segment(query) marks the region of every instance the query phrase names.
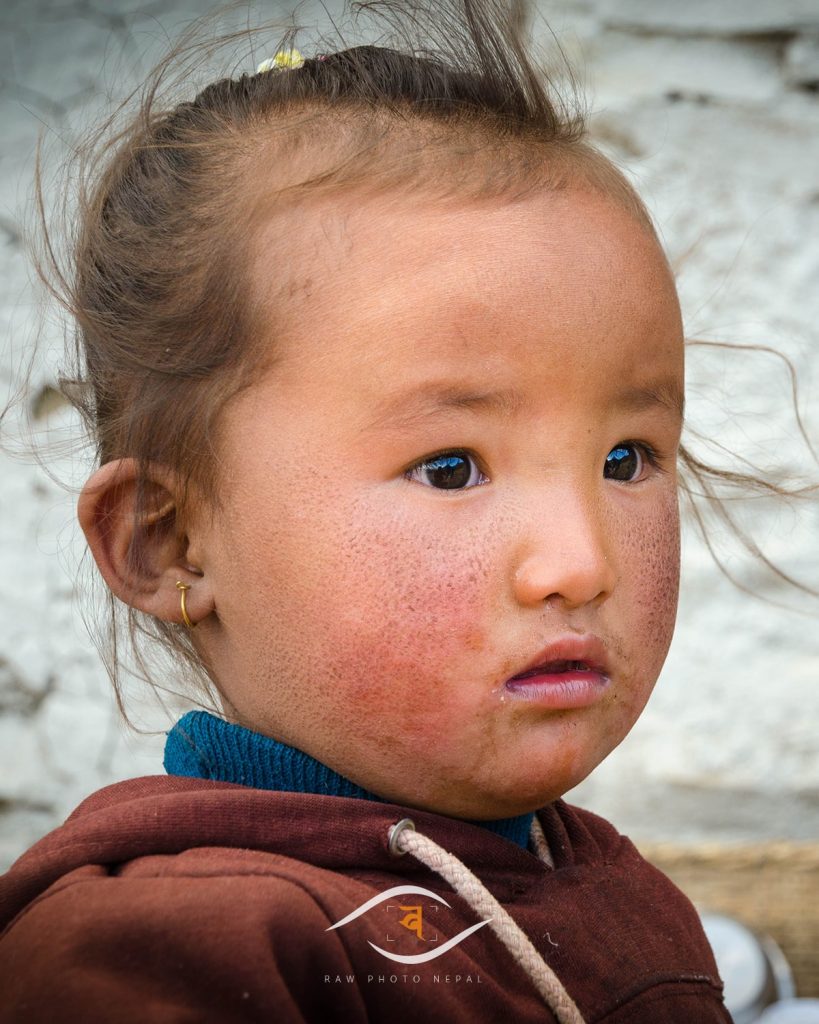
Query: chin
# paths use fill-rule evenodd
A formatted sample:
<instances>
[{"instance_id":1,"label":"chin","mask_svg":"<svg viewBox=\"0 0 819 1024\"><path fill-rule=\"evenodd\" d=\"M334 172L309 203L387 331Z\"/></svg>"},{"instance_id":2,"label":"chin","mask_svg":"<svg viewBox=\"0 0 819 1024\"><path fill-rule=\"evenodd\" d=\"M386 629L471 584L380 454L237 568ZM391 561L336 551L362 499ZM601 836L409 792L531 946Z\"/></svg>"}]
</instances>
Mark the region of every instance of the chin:
<instances>
[{"instance_id":1,"label":"chin","mask_svg":"<svg viewBox=\"0 0 819 1024\"><path fill-rule=\"evenodd\" d=\"M453 796L449 799L443 798L432 801L423 808L447 816L478 821L489 821L512 817L533 812L553 802L582 780L580 776L567 781L551 779L546 784L542 778L537 784L523 784L513 785L503 791L493 790L476 791L459 799Z\"/></svg>"}]
</instances>

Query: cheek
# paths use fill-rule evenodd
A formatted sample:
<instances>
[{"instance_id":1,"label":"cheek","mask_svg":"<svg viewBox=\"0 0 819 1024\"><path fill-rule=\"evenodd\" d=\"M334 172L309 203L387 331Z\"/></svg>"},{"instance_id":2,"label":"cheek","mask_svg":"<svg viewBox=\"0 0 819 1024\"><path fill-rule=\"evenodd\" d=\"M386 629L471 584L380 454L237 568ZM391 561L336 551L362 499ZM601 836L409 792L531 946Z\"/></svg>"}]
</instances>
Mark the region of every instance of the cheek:
<instances>
[{"instance_id":1,"label":"cheek","mask_svg":"<svg viewBox=\"0 0 819 1024\"><path fill-rule=\"evenodd\" d=\"M469 530L459 530L457 541L444 532L396 517L389 521L380 516L368 528L366 519L359 516L362 532L348 545L340 571L344 586L338 592L339 624L345 633L360 640L363 656L392 671L412 669L419 677L427 674L440 678L447 675L455 653L482 652L486 642L485 625L492 598L492 576L493 552Z\"/></svg>"},{"instance_id":2,"label":"cheek","mask_svg":"<svg viewBox=\"0 0 819 1024\"><path fill-rule=\"evenodd\" d=\"M349 720L349 708L356 708L355 728L360 744L379 749L426 749L432 743L446 762L448 737L463 720L465 706L478 706L483 685L479 667L490 637L486 626L493 613L493 553L468 530L460 530L457 541L426 523L410 522L399 516L358 509L349 518L343 541L326 546L325 561L334 561L333 580L324 591L320 619L309 632L324 647L323 663L329 670L321 684L322 719Z\"/></svg>"},{"instance_id":3,"label":"cheek","mask_svg":"<svg viewBox=\"0 0 819 1024\"><path fill-rule=\"evenodd\" d=\"M602 740L594 756L595 765L622 740L636 722L650 696L664 662L672 639L677 607L680 547L678 506L675 495L670 495L660 509L655 508L650 516L627 519L618 533L624 559L609 610L612 644L623 667L622 683L599 705L598 719ZM577 755L578 762L589 755L587 748L574 742L569 734L563 748L565 756Z\"/></svg>"},{"instance_id":4,"label":"cheek","mask_svg":"<svg viewBox=\"0 0 819 1024\"><path fill-rule=\"evenodd\" d=\"M623 569L627 575L629 588L634 588L633 606L636 612L632 636L645 658L644 670L658 675L667 654L673 634L677 608L680 570L680 530L678 505L676 495L670 495L662 507L650 520L641 522L630 538L627 548L632 554L633 564Z\"/></svg>"}]
</instances>

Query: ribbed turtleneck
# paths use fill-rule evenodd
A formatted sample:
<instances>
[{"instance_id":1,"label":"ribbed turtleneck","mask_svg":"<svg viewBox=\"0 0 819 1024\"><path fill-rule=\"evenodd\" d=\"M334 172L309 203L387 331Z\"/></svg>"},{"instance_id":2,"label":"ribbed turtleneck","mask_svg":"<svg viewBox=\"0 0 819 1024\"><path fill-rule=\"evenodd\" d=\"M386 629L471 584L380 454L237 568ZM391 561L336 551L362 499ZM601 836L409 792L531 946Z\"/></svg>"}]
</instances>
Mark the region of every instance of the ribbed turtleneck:
<instances>
[{"instance_id":1,"label":"ribbed turtleneck","mask_svg":"<svg viewBox=\"0 0 819 1024\"><path fill-rule=\"evenodd\" d=\"M202 711L193 711L183 716L167 735L163 765L168 774L228 782L259 789L347 797L383 802L381 798L356 784L304 752L278 741ZM533 815L529 813L512 818L472 822L526 848Z\"/></svg>"}]
</instances>

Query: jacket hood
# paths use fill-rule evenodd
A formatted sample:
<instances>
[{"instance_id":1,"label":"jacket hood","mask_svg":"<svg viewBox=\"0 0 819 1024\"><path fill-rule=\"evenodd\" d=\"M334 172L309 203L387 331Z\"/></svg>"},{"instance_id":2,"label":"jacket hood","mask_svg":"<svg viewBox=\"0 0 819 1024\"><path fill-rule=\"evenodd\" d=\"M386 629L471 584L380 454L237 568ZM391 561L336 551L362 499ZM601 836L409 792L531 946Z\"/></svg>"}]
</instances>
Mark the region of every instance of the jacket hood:
<instances>
[{"instance_id":1,"label":"jacket hood","mask_svg":"<svg viewBox=\"0 0 819 1024\"><path fill-rule=\"evenodd\" d=\"M350 798L259 790L225 782L172 776L147 776L108 786L83 801L61 827L44 837L22 856L0 880L0 930L27 905L62 876L85 865L115 865L145 856L177 854L195 847L242 848L283 855L334 871L395 871L396 859L388 850L388 830L399 820L410 815L419 829L467 863L501 899L512 875L542 875L543 865L533 854L477 825L420 810ZM624 839L602 819L592 816L601 827L594 836L565 813L566 805L559 801L538 813L557 868L576 866L613 858ZM402 858L401 875L424 873L425 867L409 858Z\"/></svg>"},{"instance_id":2,"label":"jacket hood","mask_svg":"<svg viewBox=\"0 0 819 1024\"><path fill-rule=\"evenodd\" d=\"M338 1020L411 1019L462 1021L480 1019L595 1021L628 1024L726 1023L717 970L696 912L687 899L605 820L559 801L538 812L532 847L548 849L552 863L477 824L396 805L353 798L256 789L222 781L173 776L150 776L109 786L84 801L63 825L26 852L0 881L0 974L5 979L0 1021L107 1021L115 999L118 1020ZM480 990L448 990L435 984L437 967L405 992L368 981L384 968L383 945L396 926L390 914L418 909L385 903L391 893L427 893L441 912L433 918L448 970L456 977L481 977ZM394 853L389 848L391 827L409 816L416 828L393 831ZM357 981L341 987L326 984L335 977ZM568 999L569 1016L556 1011Z\"/></svg>"}]
</instances>

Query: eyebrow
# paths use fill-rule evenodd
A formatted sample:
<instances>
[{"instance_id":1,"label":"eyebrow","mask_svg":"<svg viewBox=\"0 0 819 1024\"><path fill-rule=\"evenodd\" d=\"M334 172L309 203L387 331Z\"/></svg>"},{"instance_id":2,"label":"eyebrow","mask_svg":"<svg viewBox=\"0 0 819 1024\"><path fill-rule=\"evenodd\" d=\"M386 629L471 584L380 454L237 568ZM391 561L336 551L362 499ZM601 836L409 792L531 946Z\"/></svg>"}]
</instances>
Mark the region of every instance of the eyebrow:
<instances>
[{"instance_id":1,"label":"eyebrow","mask_svg":"<svg viewBox=\"0 0 819 1024\"><path fill-rule=\"evenodd\" d=\"M523 396L515 389L469 389L459 386L437 384L433 381L385 401L378 409L370 426L377 427L405 427L441 412L453 409L479 412L483 411L511 415L525 405Z\"/></svg>"},{"instance_id":2,"label":"eyebrow","mask_svg":"<svg viewBox=\"0 0 819 1024\"><path fill-rule=\"evenodd\" d=\"M460 386L442 385L431 382L388 400L379 407L371 427L405 427L449 409L512 415L524 406L525 400L521 393L514 389L471 389ZM640 412L659 406L682 419L684 414L684 393L677 380L670 379L624 389L615 396L612 405L626 411Z\"/></svg>"},{"instance_id":3,"label":"eyebrow","mask_svg":"<svg viewBox=\"0 0 819 1024\"><path fill-rule=\"evenodd\" d=\"M658 405L665 408L680 418L684 418L684 410L685 402L683 389L676 379L669 379L638 387L627 388L616 397L614 404L627 410L637 412L646 410Z\"/></svg>"}]
</instances>

